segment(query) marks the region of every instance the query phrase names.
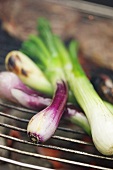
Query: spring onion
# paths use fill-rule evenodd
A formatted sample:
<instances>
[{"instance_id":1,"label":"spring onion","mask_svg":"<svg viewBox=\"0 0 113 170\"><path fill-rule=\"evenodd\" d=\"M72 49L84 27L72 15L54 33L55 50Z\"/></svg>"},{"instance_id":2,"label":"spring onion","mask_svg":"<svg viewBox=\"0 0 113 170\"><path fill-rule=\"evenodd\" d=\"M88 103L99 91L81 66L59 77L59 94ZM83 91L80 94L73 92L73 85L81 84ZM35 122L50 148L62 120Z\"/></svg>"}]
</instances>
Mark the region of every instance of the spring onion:
<instances>
[{"instance_id":1,"label":"spring onion","mask_svg":"<svg viewBox=\"0 0 113 170\"><path fill-rule=\"evenodd\" d=\"M66 84L62 81L62 83L57 82L57 87L51 104L43 110L34 115L30 120L27 127L27 132L30 137L31 140L36 143L39 142L44 142L50 138L55 132L58 126L64 110L67 99L68 93Z\"/></svg>"},{"instance_id":2,"label":"spring onion","mask_svg":"<svg viewBox=\"0 0 113 170\"><path fill-rule=\"evenodd\" d=\"M70 56L66 49L61 40L57 37L55 39L56 45L60 52L61 53L62 52L61 58L62 60L63 66L65 70L66 74L68 78L68 81L75 96L78 102L86 115L87 118L90 125L92 137L92 139L96 147L99 152L105 155L113 155L113 115L112 115L110 110L107 108L102 100L94 89L93 85L91 83L85 74L80 64L79 63L76 53L76 45L75 41L72 41L70 44L69 50L70 52ZM73 66L72 69L66 69L66 65L69 64ZM73 63L71 60L73 58L74 58L75 56L75 59Z\"/></svg>"},{"instance_id":3,"label":"spring onion","mask_svg":"<svg viewBox=\"0 0 113 170\"><path fill-rule=\"evenodd\" d=\"M24 83L30 87L35 89L39 91L47 94L50 95L53 93L51 84L50 83L46 78L44 74L41 70L41 69L37 67L37 66L31 59L21 52L19 51L12 51L8 53L5 59L5 65L7 70L10 71L11 71L18 75L19 77L22 81Z\"/></svg>"}]
</instances>

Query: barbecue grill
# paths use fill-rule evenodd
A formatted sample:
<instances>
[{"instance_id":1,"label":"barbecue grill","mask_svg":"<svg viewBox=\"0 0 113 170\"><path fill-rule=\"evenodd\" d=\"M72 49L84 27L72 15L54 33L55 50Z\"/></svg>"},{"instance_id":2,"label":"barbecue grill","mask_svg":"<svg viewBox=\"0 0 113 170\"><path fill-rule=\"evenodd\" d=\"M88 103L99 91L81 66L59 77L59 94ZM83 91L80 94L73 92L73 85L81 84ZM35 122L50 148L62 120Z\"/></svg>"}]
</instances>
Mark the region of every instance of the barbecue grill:
<instances>
[{"instance_id":1,"label":"barbecue grill","mask_svg":"<svg viewBox=\"0 0 113 170\"><path fill-rule=\"evenodd\" d=\"M101 155L95 148L92 142L90 137L82 131L82 129L72 124L65 120L61 120L61 122L57 130L50 140L43 144L35 144L30 141L27 135L26 131L26 127L29 120L31 116L37 112L27 109L17 105L0 100L0 157L1 163L0 168L11 169L29 169L46 170L50 170L55 169L53 164L58 164L57 167L61 169L75 169L79 170L86 169L94 170L92 169L108 170L113 169L113 157L109 157ZM104 17L111 18L113 17L112 9L108 7L93 5L90 3L86 3L82 1L72 1L74 0L68 1L56 1L52 2L52 0L48 0L48 3L59 3L62 5L67 5L71 7L71 8L75 8L85 13L85 14L89 13ZM19 49L21 45L21 41L8 35L0 26L0 71L5 70L4 63L4 59L6 55L9 51ZM14 132L12 136L12 132Z\"/></svg>"}]
</instances>

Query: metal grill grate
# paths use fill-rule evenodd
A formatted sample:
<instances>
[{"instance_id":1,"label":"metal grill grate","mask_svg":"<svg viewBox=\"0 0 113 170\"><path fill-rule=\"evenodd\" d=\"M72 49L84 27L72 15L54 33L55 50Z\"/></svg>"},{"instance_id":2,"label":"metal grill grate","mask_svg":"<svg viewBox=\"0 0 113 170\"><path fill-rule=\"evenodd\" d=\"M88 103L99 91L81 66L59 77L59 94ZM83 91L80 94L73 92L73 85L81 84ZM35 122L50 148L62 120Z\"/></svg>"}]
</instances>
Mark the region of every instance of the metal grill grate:
<instances>
[{"instance_id":1,"label":"metal grill grate","mask_svg":"<svg viewBox=\"0 0 113 170\"><path fill-rule=\"evenodd\" d=\"M0 102L0 160L3 162L8 163L8 168L13 169L31 169L50 170L54 169L54 163L59 163L62 165L62 169L78 169L76 170L89 169L91 170L96 169L105 170L109 170L113 169L113 157L107 157L100 155L87 135L83 133L81 129L76 128L67 122L62 121L56 132L52 138L46 143L42 144L35 144L30 141L27 135L26 131L26 127L30 117L36 112L17 106ZM21 42L12 38L5 32L0 28L0 53L1 57L0 60L0 70L4 70L4 58L6 54L10 51L15 49L19 49ZM49 151L46 156L43 154L42 149L48 149ZM60 154L54 156L49 153L58 152ZM16 135L11 135L11 131L16 132ZM1 166L1 168L5 166Z\"/></svg>"},{"instance_id":2,"label":"metal grill grate","mask_svg":"<svg viewBox=\"0 0 113 170\"><path fill-rule=\"evenodd\" d=\"M4 117L9 119L10 123L0 122L0 126L4 127L4 129L12 130L10 129L12 129L19 132L23 134L21 139L14 137L11 136L4 133L0 133L0 137L5 139L7 140L11 140L16 143L18 143L18 145L17 146L13 148L9 146L1 145L0 144L0 148L8 151L23 155L26 157L30 157L49 160L56 161L61 163L70 165L70 167L77 166L84 167L84 169L87 168L106 170L111 169L112 165L111 160L112 162L113 158L109 157L102 156L98 154L95 154L95 150L93 144L82 140L76 139L70 137L66 137L69 132L70 135L70 133L82 136L87 136L82 132L77 131L70 129L68 129L64 127L59 127L57 131L61 131L62 133L60 134L66 134L66 136L64 135L54 135L51 139L56 141L54 142L50 142L46 144L34 144L31 142L29 140L26 133L26 129L21 127L22 123L26 124L29 120L25 118L18 116L12 115L2 112L0 112L0 117ZM29 146L33 148L39 147L46 148L54 150L58 150L59 151L64 152L64 154L69 155L68 159L64 157L62 158L50 156L46 156L32 151L26 150L25 146L29 148ZM52 168L42 167L37 165L24 162L21 162L13 159L0 156L0 160L12 164L28 168L37 169L50 169ZM31 113L33 114L34 111L30 111L30 110L19 107L16 107L12 105L8 105L1 102L0 104L2 108L5 107L13 109L14 112L15 108L20 114L20 116L22 111L25 115ZM81 151L81 148L85 148L86 146L89 151L88 147L93 148L94 152L92 153L88 152L83 149ZM15 126L11 124L10 125L12 119L16 122L19 122L19 127L15 122ZM70 147L72 145L73 148L69 148L65 147L65 144L64 145L62 144L67 142L67 144L68 142ZM24 149L20 149L18 148L19 144L24 145ZM95 161L95 163L99 162L101 164L99 165L93 165L92 162ZM59 142L62 143L61 147L57 145L57 141L61 141ZM106 164L106 167L103 167L103 160ZM79 147L73 147L73 145L77 146ZM89 163L87 161L88 159ZM16 114L18 113L17 111Z\"/></svg>"}]
</instances>

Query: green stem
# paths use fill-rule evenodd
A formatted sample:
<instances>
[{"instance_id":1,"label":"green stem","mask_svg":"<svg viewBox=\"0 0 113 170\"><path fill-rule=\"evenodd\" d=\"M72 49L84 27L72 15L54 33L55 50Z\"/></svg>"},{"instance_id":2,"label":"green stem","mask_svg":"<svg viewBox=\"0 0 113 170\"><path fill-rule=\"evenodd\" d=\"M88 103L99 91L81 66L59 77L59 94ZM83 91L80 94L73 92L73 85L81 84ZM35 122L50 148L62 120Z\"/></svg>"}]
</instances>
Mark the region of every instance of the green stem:
<instances>
[{"instance_id":1,"label":"green stem","mask_svg":"<svg viewBox=\"0 0 113 170\"><path fill-rule=\"evenodd\" d=\"M29 37L29 39L24 42L23 42L21 50L23 52L29 56L30 56L30 58L38 64L38 60L39 61L43 64L42 65L46 66L49 62L50 64L49 60L50 58L50 54L49 52L40 38L34 35L33 35Z\"/></svg>"},{"instance_id":2,"label":"green stem","mask_svg":"<svg viewBox=\"0 0 113 170\"><path fill-rule=\"evenodd\" d=\"M71 116L67 119L70 121L70 122L80 127L90 136L91 136L91 131L90 126L87 119L84 115L80 114L76 115L78 114Z\"/></svg>"},{"instance_id":3,"label":"green stem","mask_svg":"<svg viewBox=\"0 0 113 170\"><path fill-rule=\"evenodd\" d=\"M37 30L38 28L39 35L42 39L45 44L49 50L53 57L57 56L58 54L56 50L56 47L54 46L53 37L52 30L48 21L49 20L47 20L44 18L40 18L38 19Z\"/></svg>"}]
</instances>

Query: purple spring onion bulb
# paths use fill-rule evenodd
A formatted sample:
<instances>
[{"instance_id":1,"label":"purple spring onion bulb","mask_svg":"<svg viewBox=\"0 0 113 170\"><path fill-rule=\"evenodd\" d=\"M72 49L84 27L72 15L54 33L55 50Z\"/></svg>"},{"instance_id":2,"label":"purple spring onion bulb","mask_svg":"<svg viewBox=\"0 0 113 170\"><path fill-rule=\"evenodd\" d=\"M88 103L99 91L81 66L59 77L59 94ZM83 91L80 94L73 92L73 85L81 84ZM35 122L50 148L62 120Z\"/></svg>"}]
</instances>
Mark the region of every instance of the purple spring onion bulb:
<instances>
[{"instance_id":1,"label":"purple spring onion bulb","mask_svg":"<svg viewBox=\"0 0 113 170\"><path fill-rule=\"evenodd\" d=\"M0 95L1 99L3 99L19 104L23 105L23 106L34 110L35 109L39 110L43 108L44 108L50 104L51 100L40 93L28 87L24 84L22 82L16 74L12 72L6 71L2 71L4 72L0 72Z\"/></svg>"},{"instance_id":2,"label":"purple spring onion bulb","mask_svg":"<svg viewBox=\"0 0 113 170\"><path fill-rule=\"evenodd\" d=\"M67 100L68 95L67 84L64 83L64 81L60 81L62 82L57 82L57 87L52 101L50 105L43 110L39 112L31 118L28 124L27 128L27 132L30 137L31 140L36 143L44 142L48 140L55 132L59 124L61 118L64 111Z\"/></svg>"}]
</instances>

